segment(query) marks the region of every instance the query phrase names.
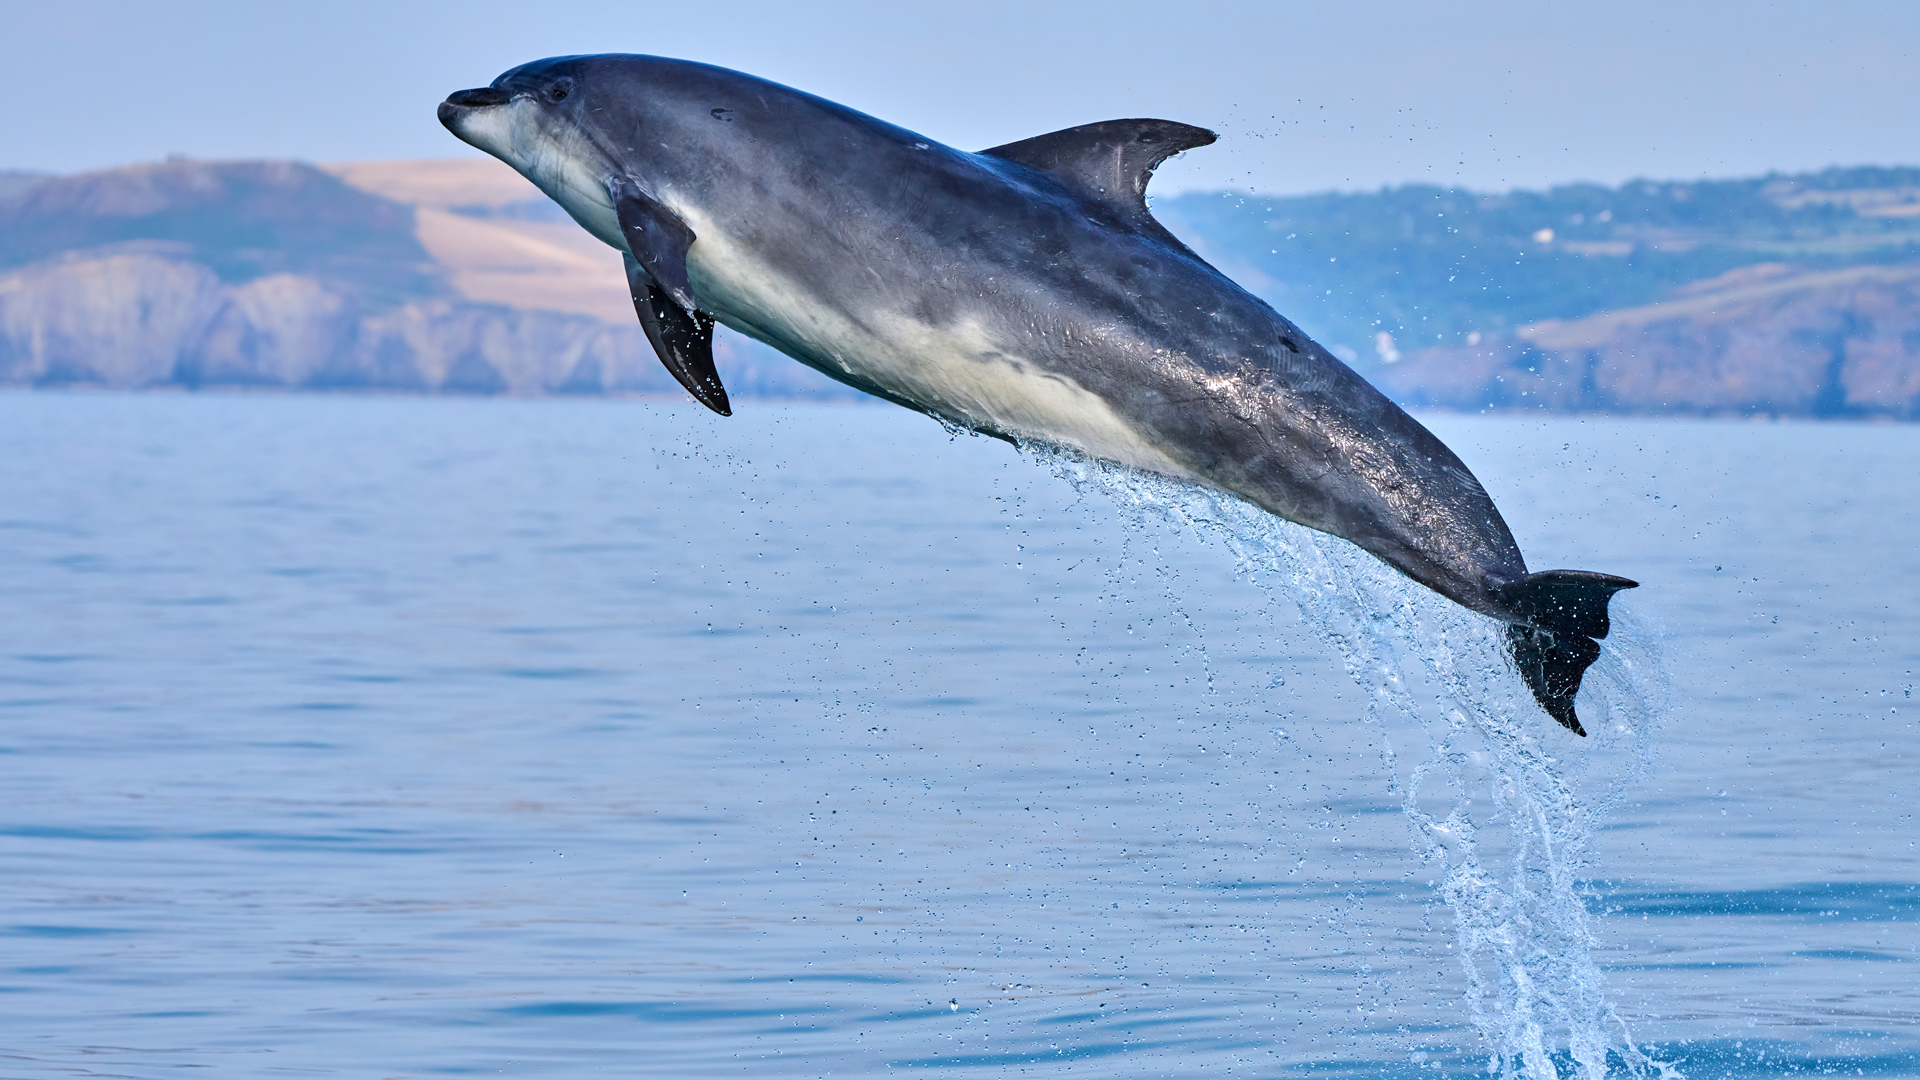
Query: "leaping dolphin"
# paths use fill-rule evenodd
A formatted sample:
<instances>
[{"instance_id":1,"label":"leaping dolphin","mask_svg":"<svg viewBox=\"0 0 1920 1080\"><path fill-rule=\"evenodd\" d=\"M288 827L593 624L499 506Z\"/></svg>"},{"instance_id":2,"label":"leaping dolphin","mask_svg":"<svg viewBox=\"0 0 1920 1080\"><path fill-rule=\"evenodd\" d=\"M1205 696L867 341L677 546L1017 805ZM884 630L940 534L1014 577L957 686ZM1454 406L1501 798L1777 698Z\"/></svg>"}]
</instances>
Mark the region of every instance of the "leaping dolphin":
<instances>
[{"instance_id":1,"label":"leaping dolphin","mask_svg":"<svg viewBox=\"0 0 1920 1080\"><path fill-rule=\"evenodd\" d=\"M1063 445L1102 459L1227 491L1285 519L1347 539L1451 601L1506 622L1512 657L1536 700L1556 721L1584 736L1573 702L1585 669L1598 657L1613 593L1637 584L1621 577L1565 569L1529 574L1511 533L1475 476L1436 437L1285 318L1204 262L1149 215L1144 192L1153 170L1170 155L1215 142L1212 131L1160 119L1112 119L969 154L821 98L742 73L682 60L633 54L539 59L446 99L437 115L452 134L512 165L624 258L638 318L665 367L698 400L723 416L731 411L710 350L716 320L862 391L989 435Z\"/></svg>"}]
</instances>

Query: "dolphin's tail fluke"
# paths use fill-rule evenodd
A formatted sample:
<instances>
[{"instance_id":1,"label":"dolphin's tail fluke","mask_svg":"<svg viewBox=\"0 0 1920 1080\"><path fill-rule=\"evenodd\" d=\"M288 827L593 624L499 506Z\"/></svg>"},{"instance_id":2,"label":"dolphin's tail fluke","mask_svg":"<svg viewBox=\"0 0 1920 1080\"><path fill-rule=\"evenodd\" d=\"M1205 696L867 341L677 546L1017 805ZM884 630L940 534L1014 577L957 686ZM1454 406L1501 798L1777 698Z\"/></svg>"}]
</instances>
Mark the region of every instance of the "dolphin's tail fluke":
<instances>
[{"instance_id":1,"label":"dolphin's tail fluke","mask_svg":"<svg viewBox=\"0 0 1920 1080\"><path fill-rule=\"evenodd\" d=\"M1508 626L1509 647L1516 665L1540 706L1563 726L1582 736L1586 734L1575 712L1574 701L1585 671L1601 654L1596 639L1605 638L1610 630L1608 603L1614 592L1638 586L1636 581L1593 572L1556 570L1533 574L1498 591L1501 598L1519 619Z\"/></svg>"}]
</instances>

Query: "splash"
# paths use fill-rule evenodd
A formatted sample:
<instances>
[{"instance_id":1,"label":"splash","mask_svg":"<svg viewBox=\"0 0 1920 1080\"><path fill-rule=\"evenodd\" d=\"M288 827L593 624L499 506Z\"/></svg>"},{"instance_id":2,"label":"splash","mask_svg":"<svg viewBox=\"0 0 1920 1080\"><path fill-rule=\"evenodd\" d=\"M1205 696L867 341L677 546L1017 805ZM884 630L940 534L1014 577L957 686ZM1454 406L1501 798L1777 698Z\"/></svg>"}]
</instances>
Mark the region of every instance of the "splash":
<instances>
[{"instance_id":1,"label":"splash","mask_svg":"<svg viewBox=\"0 0 1920 1080\"><path fill-rule=\"evenodd\" d=\"M1381 724L1380 753L1405 809L1417 853L1438 875L1438 891L1456 917L1456 948L1465 969L1471 1018L1487 1046L1489 1074L1505 1080L1607 1080L1611 1077L1680 1079L1678 1070L1637 1048L1625 1023L1605 997L1581 883L1593 863L1591 840L1598 823L1650 761L1651 730L1666 709L1667 694L1655 630L1621 614L1599 660L1587 673L1579 704L1590 736L1568 762L1551 749L1563 731L1543 716L1506 660L1501 626L1421 588L1352 545L1273 516L1230 495L1113 465L1049 445L1026 448L1080 493L1109 497L1133 520L1157 519L1227 547L1240 573L1268 593L1293 600L1365 694L1368 723L1399 717L1419 724L1430 747L1404 774ZM1415 696L1415 683L1434 704L1423 708Z\"/></svg>"}]
</instances>

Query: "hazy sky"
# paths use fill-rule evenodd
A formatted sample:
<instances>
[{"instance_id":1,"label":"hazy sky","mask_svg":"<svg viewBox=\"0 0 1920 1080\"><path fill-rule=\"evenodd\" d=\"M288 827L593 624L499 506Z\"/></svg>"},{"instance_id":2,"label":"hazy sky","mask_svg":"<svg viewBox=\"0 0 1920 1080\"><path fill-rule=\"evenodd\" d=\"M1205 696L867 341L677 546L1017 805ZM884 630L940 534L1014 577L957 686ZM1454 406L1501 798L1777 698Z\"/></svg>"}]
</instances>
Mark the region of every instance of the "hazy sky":
<instances>
[{"instance_id":1,"label":"hazy sky","mask_svg":"<svg viewBox=\"0 0 1920 1080\"><path fill-rule=\"evenodd\" d=\"M1282 193L1435 180L1488 189L1587 180L1724 176L1862 163L1920 164L1920 0L1504 2L1270 3L1057 3L687 2L330 0L306 4L189 0L180 3L0 0L0 94L8 103L0 168L76 171L183 153L195 157L295 157L317 161L469 154L434 122L434 105L453 89L485 84L507 66L550 54L603 51L654 52L733 66L821 94L964 148L975 149L1074 124L1122 116L1158 116L1214 127L1223 141L1166 165L1155 190L1228 186Z\"/></svg>"}]
</instances>

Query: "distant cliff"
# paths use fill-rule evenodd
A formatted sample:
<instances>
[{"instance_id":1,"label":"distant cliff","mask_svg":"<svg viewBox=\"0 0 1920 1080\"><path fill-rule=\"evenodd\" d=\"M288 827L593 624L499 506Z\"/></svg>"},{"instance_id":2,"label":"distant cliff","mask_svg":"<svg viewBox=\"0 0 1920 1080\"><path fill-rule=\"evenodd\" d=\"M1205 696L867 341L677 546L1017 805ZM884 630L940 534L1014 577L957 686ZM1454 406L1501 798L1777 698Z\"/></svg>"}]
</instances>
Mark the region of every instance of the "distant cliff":
<instances>
[{"instance_id":1,"label":"distant cliff","mask_svg":"<svg viewBox=\"0 0 1920 1080\"><path fill-rule=\"evenodd\" d=\"M1801 272L1782 264L1761 264L1689 286L1665 302L1611 311L1576 320L1549 320L1477 344L1423 349L1372 373L1384 390L1408 405L1480 409L1920 419L1920 266L1872 266Z\"/></svg>"},{"instance_id":2,"label":"distant cliff","mask_svg":"<svg viewBox=\"0 0 1920 1080\"><path fill-rule=\"evenodd\" d=\"M1283 199L1201 193L1156 201L1154 211L1204 256L1270 302L1405 405L1434 408L1920 419L1920 169L1864 168L1714 182L1589 185L1495 195L1425 187ZM64 178L0 172L0 385L235 386L481 393L683 393L655 360L633 316L619 259L511 170L489 159L308 165L285 162L167 162ZM732 396L852 396L856 393L758 344L722 331L715 357Z\"/></svg>"},{"instance_id":3,"label":"distant cliff","mask_svg":"<svg viewBox=\"0 0 1920 1080\"><path fill-rule=\"evenodd\" d=\"M654 358L632 314L618 257L580 233L586 244L553 246L490 221L503 188L512 206L538 197L533 188L492 162L456 162L453 177L412 206L314 167L293 162L169 162L73 177L21 179L0 206L0 385L141 387L262 386L314 389L372 388L477 393L682 393ZM743 396L853 393L757 345L729 339L717 351L724 378ZM433 205L435 196L480 199L460 213ZM534 222L525 227L578 234L576 226ZM375 179L421 170L360 168Z\"/></svg>"},{"instance_id":4,"label":"distant cliff","mask_svg":"<svg viewBox=\"0 0 1920 1080\"><path fill-rule=\"evenodd\" d=\"M113 387L248 385L306 388L380 388L482 392L599 391L621 389L665 391L637 333L582 317L520 311L435 297L390 304L372 303L335 280L280 272L233 283L168 245L127 244L60 257L0 277L0 381L35 385L92 384Z\"/></svg>"}]
</instances>

